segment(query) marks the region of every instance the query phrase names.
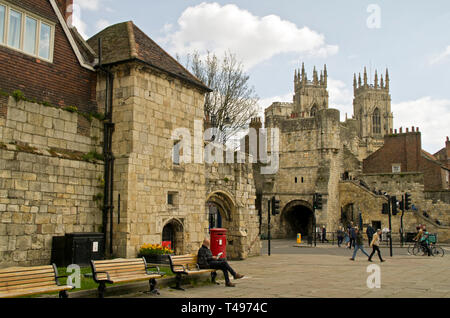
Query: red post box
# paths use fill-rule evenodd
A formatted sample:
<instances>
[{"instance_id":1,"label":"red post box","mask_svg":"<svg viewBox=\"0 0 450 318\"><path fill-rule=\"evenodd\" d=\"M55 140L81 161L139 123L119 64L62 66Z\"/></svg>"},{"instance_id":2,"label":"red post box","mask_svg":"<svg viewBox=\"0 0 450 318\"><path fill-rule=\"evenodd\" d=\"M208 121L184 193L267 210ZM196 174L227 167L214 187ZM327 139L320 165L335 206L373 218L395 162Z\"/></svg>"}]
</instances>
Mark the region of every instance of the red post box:
<instances>
[{"instance_id":1,"label":"red post box","mask_svg":"<svg viewBox=\"0 0 450 318\"><path fill-rule=\"evenodd\" d=\"M215 256L222 252L223 254L219 257L222 258L226 258L226 234L227 230L222 228L213 228L215 229L210 229L210 249L213 255L214 256Z\"/></svg>"}]
</instances>

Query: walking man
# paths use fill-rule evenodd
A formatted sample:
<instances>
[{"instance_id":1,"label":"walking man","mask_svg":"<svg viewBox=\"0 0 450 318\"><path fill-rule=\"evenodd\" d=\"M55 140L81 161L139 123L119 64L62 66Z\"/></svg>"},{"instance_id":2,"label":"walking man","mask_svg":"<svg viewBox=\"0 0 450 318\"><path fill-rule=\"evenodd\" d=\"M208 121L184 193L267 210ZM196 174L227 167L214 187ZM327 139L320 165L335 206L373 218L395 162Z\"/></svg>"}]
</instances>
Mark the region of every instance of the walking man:
<instances>
[{"instance_id":1,"label":"walking man","mask_svg":"<svg viewBox=\"0 0 450 318\"><path fill-rule=\"evenodd\" d=\"M355 227L355 246L352 258L349 259L353 261L355 260L355 258L356 254L359 249L368 257L369 257L368 253L364 250L363 243L363 238L362 234L359 230L358 227Z\"/></svg>"},{"instance_id":2,"label":"walking man","mask_svg":"<svg viewBox=\"0 0 450 318\"><path fill-rule=\"evenodd\" d=\"M337 231L337 241L338 247L340 247L344 239L344 233L343 228L339 227L339 229Z\"/></svg>"},{"instance_id":3,"label":"walking man","mask_svg":"<svg viewBox=\"0 0 450 318\"><path fill-rule=\"evenodd\" d=\"M208 239L204 239L202 247L198 250L198 261L197 259L198 264L201 269L218 269L223 271L224 276L226 283L225 285L228 287L235 287L235 284L231 283L229 278L228 271L235 279L239 279L245 276L235 272L231 267L226 260L220 259L216 256L213 256L210 249L210 242Z\"/></svg>"},{"instance_id":4,"label":"walking man","mask_svg":"<svg viewBox=\"0 0 450 318\"><path fill-rule=\"evenodd\" d=\"M379 248L380 242L380 237L382 233L382 232L379 228L376 233L374 235L372 241L370 245L373 249L371 254L369 257L368 261L372 262L372 258L375 253L376 251L381 262L385 262L384 261L382 258L381 253Z\"/></svg>"},{"instance_id":5,"label":"walking man","mask_svg":"<svg viewBox=\"0 0 450 318\"><path fill-rule=\"evenodd\" d=\"M328 242L328 240L326 238L326 229L325 225L323 225L322 230L322 243L324 243L324 241Z\"/></svg>"},{"instance_id":6,"label":"walking man","mask_svg":"<svg viewBox=\"0 0 450 318\"><path fill-rule=\"evenodd\" d=\"M354 226L353 221L352 221L349 226L348 230L350 242L349 240L349 247L350 249L355 246L355 230Z\"/></svg>"},{"instance_id":7,"label":"walking man","mask_svg":"<svg viewBox=\"0 0 450 318\"><path fill-rule=\"evenodd\" d=\"M373 236L375 233L375 231L371 225L370 224L367 228L366 232L368 239L368 244L370 245L372 241L373 237Z\"/></svg>"}]
</instances>

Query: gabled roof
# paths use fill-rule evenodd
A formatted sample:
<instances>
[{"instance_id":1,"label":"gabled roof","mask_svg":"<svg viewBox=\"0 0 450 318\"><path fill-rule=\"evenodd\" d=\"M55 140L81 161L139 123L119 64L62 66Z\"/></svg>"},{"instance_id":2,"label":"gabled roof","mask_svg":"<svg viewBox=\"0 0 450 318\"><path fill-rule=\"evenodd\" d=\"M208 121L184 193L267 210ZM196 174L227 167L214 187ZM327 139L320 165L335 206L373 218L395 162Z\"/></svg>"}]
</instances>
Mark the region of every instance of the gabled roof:
<instances>
[{"instance_id":1,"label":"gabled roof","mask_svg":"<svg viewBox=\"0 0 450 318\"><path fill-rule=\"evenodd\" d=\"M110 26L90 38L87 42L98 55L98 39L102 38L102 65L113 64L135 60L143 62L155 68L170 74L194 85L207 92L212 91L208 87L179 63L135 25L132 21L128 21Z\"/></svg>"},{"instance_id":2,"label":"gabled roof","mask_svg":"<svg viewBox=\"0 0 450 318\"><path fill-rule=\"evenodd\" d=\"M424 150L421 151L423 157L429 160L442 167L443 168L448 170L449 168L446 166L436 158L436 157Z\"/></svg>"}]
</instances>

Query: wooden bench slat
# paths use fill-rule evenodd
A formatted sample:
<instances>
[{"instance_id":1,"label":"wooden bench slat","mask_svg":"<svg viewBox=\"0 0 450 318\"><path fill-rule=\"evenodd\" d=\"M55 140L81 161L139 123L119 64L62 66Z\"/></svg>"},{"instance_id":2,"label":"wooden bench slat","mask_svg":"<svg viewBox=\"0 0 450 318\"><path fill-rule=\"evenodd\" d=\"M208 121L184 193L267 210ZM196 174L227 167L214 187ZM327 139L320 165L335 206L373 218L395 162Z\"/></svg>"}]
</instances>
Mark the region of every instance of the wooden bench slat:
<instances>
[{"instance_id":1,"label":"wooden bench slat","mask_svg":"<svg viewBox=\"0 0 450 318\"><path fill-rule=\"evenodd\" d=\"M56 282L52 283L48 282L35 282L37 283L32 283L21 285L14 285L1 287L0 290L4 291L7 290L25 289L29 288L42 287L46 287L44 286L51 287L56 286Z\"/></svg>"},{"instance_id":2,"label":"wooden bench slat","mask_svg":"<svg viewBox=\"0 0 450 318\"><path fill-rule=\"evenodd\" d=\"M144 264L142 263L140 264L131 264L127 266L95 266L96 271L100 271L115 270L119 270L129 268L138 268L145 269Z\"/></svg>"},{"instance_id":3,"label":"wooden bench slat","mask_svg":"<svg viewBox=\"0 0 450 318\"><path fill-rule=\"evenodd\" d=\"M147 274L144 276L134 276L116 277L112 277L111 280L115 283L127 282L136 281L149 280L155 278L159 278L163 276L155 274L151 275L147 275Z\"/></svg>"},{"instance_id":4,"label":"wooden bench slat","mask_svg":"<svg viewBox=\"0 0 450 318\"><path fill-rule=\"evenodd\" d=\"M16 272L4 273L0 274L0 279L16 276L21 276L36 275L51 274L49 273L54 274L54 271L52 267L51 269L37 270L32 270Z\"/></svg>"},{"instance_id":5,"label":"wooden bench slat","mask_svg":"<svg viewBox=\"0 0 450 318\"><path fill-rule=\"evenodd\" d=\"M54 276L52 277L37 277L26 279L11 279L7 281L0 281L0 288L4 286L23 285L30 283L37 282L44 282L55 283L55 279Z\"/></svg>"},{"instance_id":6,"label":"wooden bench slat","mask_svg":"<svg viewBox=\"0 0 450 318\"><path fill-rule=\"evenodd\" d=\"M71 290L73 286L57 286L46 288L29 288L21 290L15 290L4 292L0 292L0 298L9 298L21 296L25 296L30 295L47 293L56 292L67 290Z\"/></svg>"},{"instance_id":7,"label":"wooden bench slat","mask_svg":"<svg viewBox=\"0 0 450 318\"><path fill-rule=\"evenodd\" d=\"M42 277L53 277L54 279L55 275L54 272L45 272L47 273L39 274L33 273L29 273L25 275L16 274L12 274L8 276L2 277L0 277L0 283L3 282L15 280L19 280L32 279L37 277L41 278Z\"/></svg>"},{"instance_id":8,"label":"wooden bench slat","mask_svg":"<svg viewBox=\"0 0 450 318\"><path fill-rule=\"evenodd\" d=\"M51 265L43 265L43 266L23 267L11 267L3 269L0 269L0 275L8 273L19 272L37 271L42 270L48 270L53 271L53 266Z\"/></svg>"},{"instance_id":9,"label":"wooden bench slat","mask_svg":"<svg viewBox=\"0 0 450 318\"><path fill-rule=\"evenodd\" d=\"M102 264L106 264L123 263L135 262L139 261L143 263L143 259L142 258L126 259L122 258L118 258L118 259L107 260L103 260L93 261L93 262L96 266Z\"/></svg>"}]
</instances>

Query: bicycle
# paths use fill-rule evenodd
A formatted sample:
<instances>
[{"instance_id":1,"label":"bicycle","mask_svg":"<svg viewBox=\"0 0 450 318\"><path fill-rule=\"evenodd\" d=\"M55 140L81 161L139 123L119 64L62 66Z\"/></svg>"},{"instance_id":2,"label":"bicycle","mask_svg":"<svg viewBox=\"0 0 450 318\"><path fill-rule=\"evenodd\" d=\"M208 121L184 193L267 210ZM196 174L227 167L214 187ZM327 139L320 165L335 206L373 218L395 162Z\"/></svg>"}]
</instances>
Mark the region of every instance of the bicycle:
<instances>
[{"instance_id":1,"label":"bicycle","mask_svg":"<svg viewBox=\"0 0 450 318\"><path fill-rule=\"evenodd\" d=\"M413 242L415 243L410 243L407 248L407 251L408 255L416 255L414 254L413 253L413 249L420 244L419 243L418 241Z\"/></svg>"},{"instance_id":2,"label":"bicycle","mask_svg":"<svg viewBox=\"0 0 450 318\"><path fill-rule=\"evenodd\" d=\"M433 256L438 256L443 257L445 253L443 248L435 244L431 243L430 246L431 252Z\"/></svg>"}]
</instances>

